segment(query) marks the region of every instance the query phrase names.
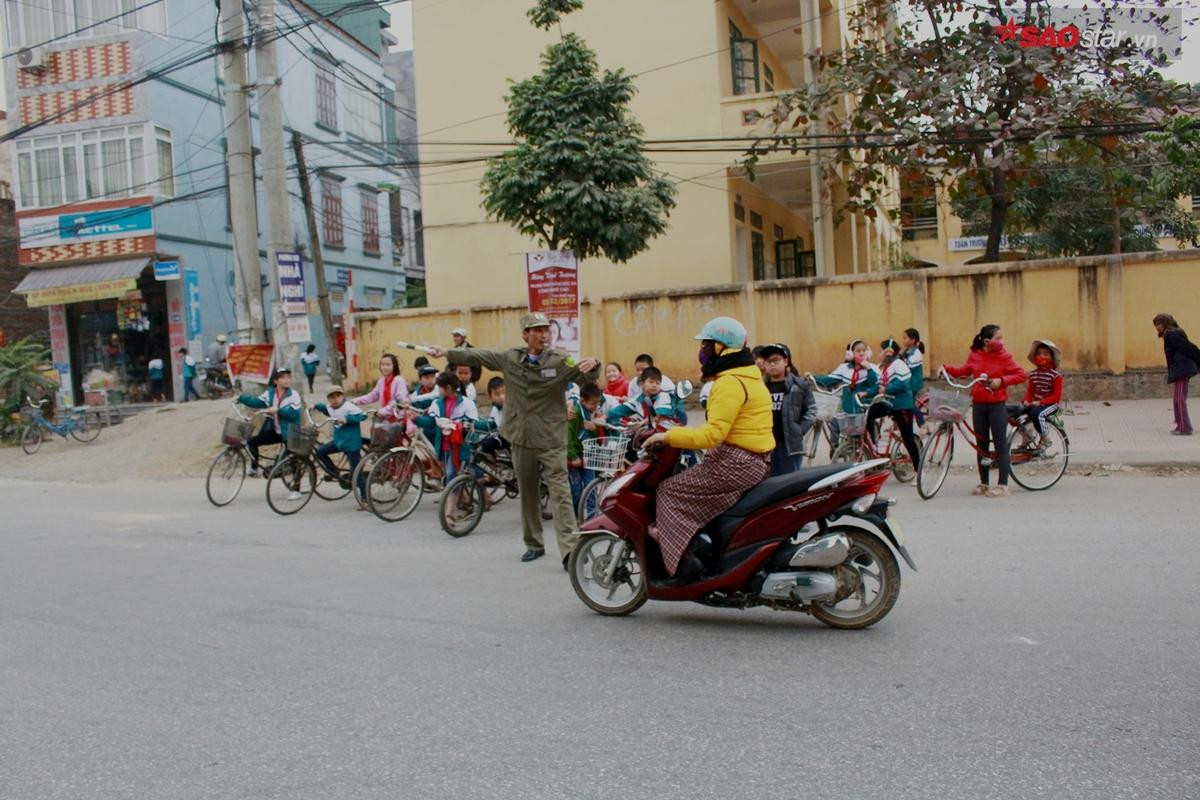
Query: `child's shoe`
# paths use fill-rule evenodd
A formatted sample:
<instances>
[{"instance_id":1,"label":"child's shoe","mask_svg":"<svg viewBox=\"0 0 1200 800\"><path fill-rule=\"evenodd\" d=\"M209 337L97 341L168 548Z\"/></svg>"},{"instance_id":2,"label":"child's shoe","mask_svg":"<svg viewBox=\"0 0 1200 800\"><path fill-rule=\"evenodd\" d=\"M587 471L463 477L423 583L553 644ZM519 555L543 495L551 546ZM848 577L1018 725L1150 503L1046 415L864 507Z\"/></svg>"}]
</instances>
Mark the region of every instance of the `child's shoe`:
<instances>
[{"instance_id":1,"label":"child's shoe","mask_svg":"<svg viewBox=\"0 0 1200 800\"><path fill-rule=\"evenodd\" d=\"M990 487L986 492L986 496L990 498L1007 497L1011 495L1011 491L1009 487L1005 485L997 485L999 486Z\"/></svg>"},{"instance_id":2,"label":"child's shoe","mask_svg":"<svg viewBox=\"0 0 1200 800\"><path fill-rule=\"evenodd\" d=\"M971 495L976 496L982 496L988 493L989 487L987 484L979 484L971 491Z\"/></svg>"}]
</instances>

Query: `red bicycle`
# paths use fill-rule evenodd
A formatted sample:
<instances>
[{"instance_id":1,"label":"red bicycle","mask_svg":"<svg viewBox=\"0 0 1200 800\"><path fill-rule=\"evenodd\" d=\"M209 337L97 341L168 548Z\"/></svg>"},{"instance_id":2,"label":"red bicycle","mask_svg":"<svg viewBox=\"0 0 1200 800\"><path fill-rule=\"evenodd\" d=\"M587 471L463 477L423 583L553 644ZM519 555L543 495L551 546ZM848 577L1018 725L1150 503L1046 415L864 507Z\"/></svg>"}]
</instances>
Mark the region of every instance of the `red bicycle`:
<instances>
[{"instance_id":1,"label":"red bicycle","mask_svg":"<svg viewBox=\"0 0 1200 800\"><path fill-rule=\"evenodd\" d=\"M924 456L917 472L917 490L922 499L932 499L941 488L950 470L954 450L956 429L989 468L997 464L998 456L995 450L984 451L980 446L977 433L964 419L971 405L971 397L961 392L989 379L983 375L966 384L955 383L943 370L938 374L954 391L934 389L929 390L928 418L932 428L924 447ZM1067 469L1069 458L1069 439L1060 416L1057 412L1043 420L1044 434L1039 436L1030 418L1017 406L1009 406L1009 443L1011 475L1018 485L1029 491L1047 490L1059 481Z\"/></svg>"},{"instance_id":2,"label":"red bicycle","mask_svg":"<svg viewBox=\"0 0 1200 800\"><path fill-rule=\"evenodd\" d=\"M844 462L853 463L887 458L891 470L896 480L902 483L910 483L916 476L917 470L905 446L899 431L889 417L882 418L874 443L866 434L866 409L877 403L886 403L890 399L885 396L875 396L865 406L856 396L855 400L865 413L836 415L841 440L830 459L832 463ZM918 439L918 452L922 444Z\"/></svg>"}]
</instances>

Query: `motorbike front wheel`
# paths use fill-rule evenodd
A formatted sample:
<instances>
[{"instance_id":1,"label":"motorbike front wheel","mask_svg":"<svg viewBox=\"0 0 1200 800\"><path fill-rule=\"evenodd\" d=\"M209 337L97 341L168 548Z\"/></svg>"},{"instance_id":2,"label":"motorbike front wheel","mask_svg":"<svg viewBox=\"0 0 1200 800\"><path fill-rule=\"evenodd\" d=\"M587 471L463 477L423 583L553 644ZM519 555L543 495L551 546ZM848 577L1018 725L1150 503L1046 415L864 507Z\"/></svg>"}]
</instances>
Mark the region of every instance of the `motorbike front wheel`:
<instances>
[{"instance_id":1,"label":"motorbike front wheel","mask_svg":"<svg viewBox=\"0 0 1200 800\"><path fill-rule=\"evenodd\" d=\"M581 600L590 608L600 614L610 616L623 616L634 612L647 601L645 575L636 552L632 544L610 533L602 532L593 534L585 534L572 552L568 562L568 570L573 588Z\"/></svg>"},{"instance_id":2,"label":"motorbike front wheel","mask_svg":"<svg viewBox=\"0 0 1200 800\"><path fill-rule=\"evenodd\" d=\"M889 546L878 537L860 528L830 528L830 532L843 533L850 541L850 551L845 561L835 569L838 575L839 593L828 603L815 602L809 608L814 617L831 627L842 629L859 629L869 627L884 618L895 604L900 588L900 573L898 563Z\"/></svg>"}]
</instances>

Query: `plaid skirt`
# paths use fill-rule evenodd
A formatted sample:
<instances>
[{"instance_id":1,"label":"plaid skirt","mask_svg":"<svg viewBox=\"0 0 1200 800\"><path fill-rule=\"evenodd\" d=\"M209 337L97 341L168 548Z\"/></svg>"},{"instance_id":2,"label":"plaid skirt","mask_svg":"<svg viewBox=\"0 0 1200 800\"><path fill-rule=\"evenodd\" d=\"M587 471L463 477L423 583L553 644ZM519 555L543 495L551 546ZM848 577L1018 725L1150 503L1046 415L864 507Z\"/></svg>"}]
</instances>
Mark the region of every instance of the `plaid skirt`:
<instances>
[{"instance_id":1,"label":"plaid skirt","mask_svg":"<svg viewBox=\"0 0 1200 800\"><path fill-rule=\"evenodd\" d=\"M735 446L723 444L707 452L701 464L663 481L657 489L656 538L662 551L664 564L670 574L674 575L682 556L692 539L704 526L734 505L743 494L766 478L770 470L770 453L757 454Z\"/></svg>"}]
</instances>

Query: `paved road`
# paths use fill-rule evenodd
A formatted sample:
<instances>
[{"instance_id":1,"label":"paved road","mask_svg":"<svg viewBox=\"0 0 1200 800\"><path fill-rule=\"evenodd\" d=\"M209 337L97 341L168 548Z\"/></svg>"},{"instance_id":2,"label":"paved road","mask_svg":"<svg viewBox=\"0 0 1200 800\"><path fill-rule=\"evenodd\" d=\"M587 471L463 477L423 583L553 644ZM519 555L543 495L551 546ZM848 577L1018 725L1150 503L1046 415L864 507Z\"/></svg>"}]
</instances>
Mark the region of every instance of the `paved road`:
<instances>
[{"instance_id":1,"label":"paved road","mask_svg":"<svg viewBox=\"0 0 1200 800\"><path fill-rule=\"evenodd\" d=\"M806 617L763 610L740 612L653 603L627 619L601 619L579 604L553 558L522 566L515 506L506 502L469 538L454 541L439 531L427 504L411 522L388 526L343 504L318 503L292 519L275 518L255 492L225 511L206 507L198 482L68 484L0 483L0 796L16 800L190 798L688 798L1183 798L1200 796L1200 639L1197 635L1195 577L1200 570L1194 478L1070 478L1052 492L997 501L966 497L969 477L956 475L932 504L902 489L902 513L921 573L908 574L895 612L877 628L860 633L835 632Z\"/></svg>"}]
</instances>

